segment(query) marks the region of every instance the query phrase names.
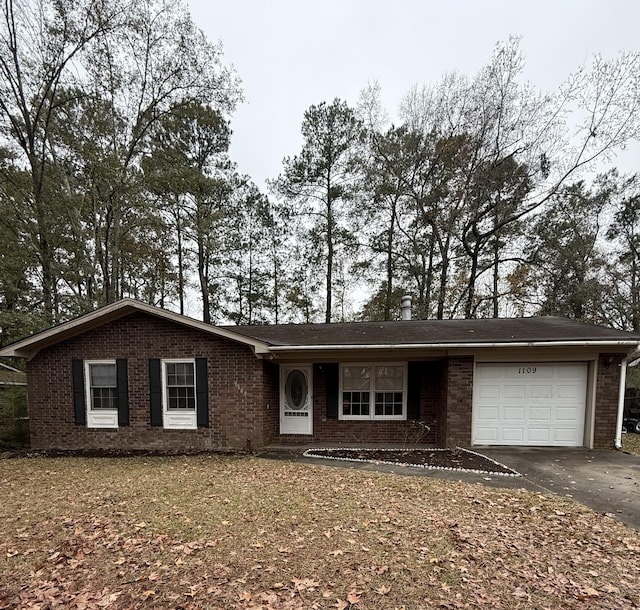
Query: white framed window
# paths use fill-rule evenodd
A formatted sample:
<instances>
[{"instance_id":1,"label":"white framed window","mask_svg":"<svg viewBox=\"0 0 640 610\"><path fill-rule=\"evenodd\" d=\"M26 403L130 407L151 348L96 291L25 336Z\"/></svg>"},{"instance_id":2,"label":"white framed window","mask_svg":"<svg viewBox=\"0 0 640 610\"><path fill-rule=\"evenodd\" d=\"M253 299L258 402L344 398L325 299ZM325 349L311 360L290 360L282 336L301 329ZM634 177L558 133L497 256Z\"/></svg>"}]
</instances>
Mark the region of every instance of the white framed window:
<instances>
[{"instance_id":1,"label":"white framed window","mask_svg":"<svg viewBox=\"0 0 640 610\"><path fill-rule=\"evenodd\" d=\"M93 428L118 428L118 394L116 360L103 360L101 361L85 361L85 380L87 415L87 426Z\"/></svg>"},{"instance_id":2,"label":"white framed window","mask_svg":"<svg viewBox=\"0 0 640 610\"><path fill-rule=\"evenodd\" d=\"M350 363L341 365L340 372L340 391L341 403L339 411L339 418L346 420L406 420L407 378L407 363Z\"/></svg>"},{"instance_id":3,"label":"white framed window","mask_svg":"<svg viewBox=\"0 0 640 610\"><path fill-rule=\"evenodd\" d=\"M163 410L163 420L165 428L178 429L197 429L196 369L194 359L162 360Z\"/></svg>"}]
</instances>

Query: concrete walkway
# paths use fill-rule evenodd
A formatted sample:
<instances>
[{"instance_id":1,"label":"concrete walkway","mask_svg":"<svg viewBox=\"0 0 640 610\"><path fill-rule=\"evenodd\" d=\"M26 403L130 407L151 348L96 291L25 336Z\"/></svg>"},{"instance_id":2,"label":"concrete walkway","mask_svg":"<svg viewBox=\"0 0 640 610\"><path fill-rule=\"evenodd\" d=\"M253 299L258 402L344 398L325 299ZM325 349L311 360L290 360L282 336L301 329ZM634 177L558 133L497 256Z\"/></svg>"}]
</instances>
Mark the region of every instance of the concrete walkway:
<instances>
[{"instance_id":1,"label":"concrete walkway","mask_svg":"<svg viewBox=\"0 0 640 610\"><path fill-rule=\"evenodd\" d=\"M599 513L606 513L640 532L640 457L612 450L588 450L580 448L473 448L479 453L497 461L520 473L523 477L507 477L456 471L441 471L390 465L328 460L304 457L302 454L307 447L270 448L261 453L261 457L276 459L292 459L296 461L338 467L347 467L367 471L382 471L408 476L425 476L447 480L457 480L503 488L523 488L533 491L570 497Z\"/></svg>"}]
</instances>

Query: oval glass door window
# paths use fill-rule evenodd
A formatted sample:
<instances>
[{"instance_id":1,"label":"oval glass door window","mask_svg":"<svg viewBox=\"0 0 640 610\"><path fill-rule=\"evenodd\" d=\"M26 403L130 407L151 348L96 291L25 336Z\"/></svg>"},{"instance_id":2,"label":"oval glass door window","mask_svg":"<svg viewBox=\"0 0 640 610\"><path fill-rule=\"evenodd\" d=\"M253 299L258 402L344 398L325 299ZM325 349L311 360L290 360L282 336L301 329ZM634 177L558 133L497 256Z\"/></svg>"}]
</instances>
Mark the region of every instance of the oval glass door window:
<instances>
[{"instance_id":1,"label":"oval glass door window","mask_svg":"<svg viewBox=\"0 0 640 610\"><path fill-rule=\"evenodd\" d=\"M307 404L308 391L307 378L303 371L296 369L288 372L285 387L285 392L287 407L293 410L302 410Z\"/></svg>"}]
</instances>

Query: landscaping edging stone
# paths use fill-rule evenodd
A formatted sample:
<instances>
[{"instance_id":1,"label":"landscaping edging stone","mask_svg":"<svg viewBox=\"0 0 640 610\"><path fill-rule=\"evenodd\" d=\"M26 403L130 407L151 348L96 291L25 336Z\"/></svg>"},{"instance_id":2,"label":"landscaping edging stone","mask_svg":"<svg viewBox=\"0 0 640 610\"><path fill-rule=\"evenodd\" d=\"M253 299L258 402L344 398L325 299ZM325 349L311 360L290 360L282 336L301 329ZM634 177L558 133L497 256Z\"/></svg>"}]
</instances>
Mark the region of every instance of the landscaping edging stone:
<instances>
[{"instance_id":1,"label":"landscaping edging stone","mask_svg":"<svg viewBox=\"0 0 640 610\"><path fill-rule=\"evenodd\" d=\"M309 449L304 452L303 456L312 458L337 460L353 462L404 466L434 470L467 472L509 477L521 477L521 474L500 463L477 452L465 448L445 449L440 448L428 449L386 449L354 448L335 448L327 447ZM448 459L454 462L462 462L466 460L469 466L448 466L441 464ZM438 461L432 458L438 454Z\"/></svg>"}]
</instances>

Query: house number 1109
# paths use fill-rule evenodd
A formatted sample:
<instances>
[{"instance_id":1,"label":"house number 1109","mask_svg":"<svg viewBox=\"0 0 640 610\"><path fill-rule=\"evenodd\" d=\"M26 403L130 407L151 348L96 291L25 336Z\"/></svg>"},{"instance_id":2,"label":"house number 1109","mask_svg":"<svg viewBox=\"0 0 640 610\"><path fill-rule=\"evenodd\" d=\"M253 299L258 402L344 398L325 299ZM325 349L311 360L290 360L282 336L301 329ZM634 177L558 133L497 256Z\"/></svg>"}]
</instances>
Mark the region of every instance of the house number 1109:
<instances>
[{"instance_id":1,"label":"house number 1109","mask_svg":"<svg viewBox=\"0 0 640 610\"><path fill-rule=\"evenodd\" d=\"M518 369L518 373L521 374L529 374L536 373L536 367L521 367L519 368Z\"/></svg>"}]
</instances>

